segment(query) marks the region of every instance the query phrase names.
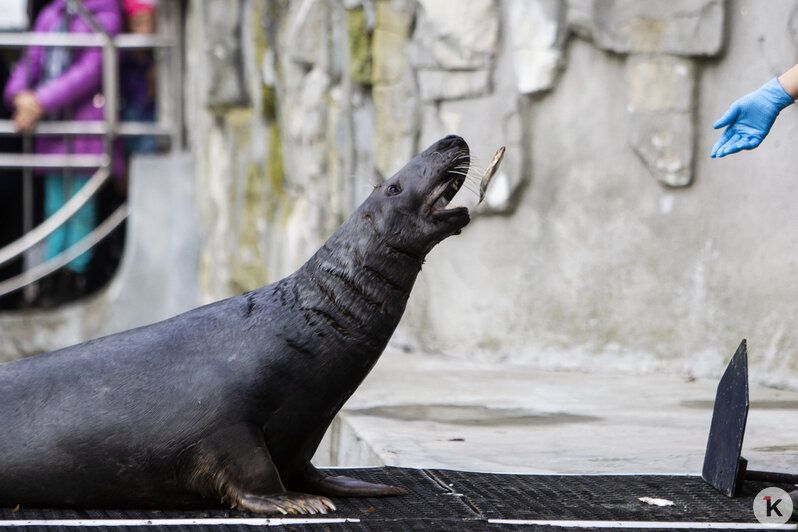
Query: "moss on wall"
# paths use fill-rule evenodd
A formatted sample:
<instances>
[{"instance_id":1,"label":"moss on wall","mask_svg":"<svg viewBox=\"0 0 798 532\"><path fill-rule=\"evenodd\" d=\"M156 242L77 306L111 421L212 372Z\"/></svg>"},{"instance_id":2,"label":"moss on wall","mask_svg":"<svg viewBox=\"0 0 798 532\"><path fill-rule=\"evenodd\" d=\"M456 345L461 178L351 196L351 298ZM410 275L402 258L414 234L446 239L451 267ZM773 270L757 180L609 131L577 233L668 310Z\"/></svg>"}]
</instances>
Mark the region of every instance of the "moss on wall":
<instances>
[{"instance_id":1,"label":"moss on wall","mask_svg":"<svg viewBox=\"0 0 798 532\"><path fill-rule=\"evenodd\" d=\"M279 9L273 5L267 5L257 1L253 6L252 31L254 43L254 55L255 63L259 69L265 68L264 62L268 52L272 49L268 26L274 22L273 17L281 15ZM276 120L276 101L277 97L275 87L265 83L261 71L260 96L260 106L262 119L270 123Z\"/></svg>"},{"instance_id":2,"label":"moss on wall","mask_svg":"<svg viewBox=\"0 0 798 532\"><path fill-rule=\"evenodd\" d=\"M252 109L247 107L231 107L218 117L222 126L222 134L226 144L226 149L231 155L230 159L229 176L231 182L228 191L228 206L237 204L239 171L238 166L239 157L237 155L249 145L251 137L251 123L254 113ZM210 151L206 156L213 156Z\"/></svg>"},{"instance_id":3,"label":"moss on wall","mask_svg":"<svg viewBox=\"0 0 798 532\"><path fill-rule=\"evenodd\" d=\"M250 125L254 114L251 108L247 107L233 107L226 110L222 117L223 122L230 127L234 135L234 141L237 146L244 146L243 142L248 140L251 129Z\"/></svg>"},{"instance_id":4,"label":"moss on wall","mask_svg":"<svg viewBox=\"0 0 798 532\"><path fill-rule=\"evenodd\" d=\"M350 60L350 76L352 80L358 83L369 84L372 78L372 36L367 26L365 13L362 7L347 10L347 27L349 44Z\"/></svg>"},{"instance_id":5,"label":"moss on wall","mask_svg":"<svg viewBox=\"0 0 798 532\"><path fill-rule=\"evenodd\" d=\"M286 188L283 155L282 135L278 122L272 122L268 128L268 156L265 160L254 161L246 154L252 138L252 122L261 119L252 109L234 109L225 114L223 120L228 129L227 139L233 150L229 204L231 208L228 215L233 232L230 236L235 239L235 248L229 259L230 263L229 289L234 293L241 293L270 283L267 250L269 227L274 224L283 225L292 211L293 201ZM236 167L235 160L246 161L243 168Z\"/></svg>"},{"instance_id":6,"label":"moss on wall","mask_svg":"<svg viewBox=\"0 0 798 532\"><path fill-rule=\"evenodd\" d=\"M275 88L263 84L261 88L261 95L262 117L265 121L274 122L277 117L277 103L276 101L277 97Z\"/></svg>"},{"instance_id":7,"label":"moss on wall","mask_svg":"<svg viewBox=\"0 0 798 532\"><path fill-rule=\"evenodd\" d=\"M244 178L245 184L238 242L238 252L234 258L230 281L232 289L238 293L257 288L268 283L268 274L266 262L262 252L260 242L263 223L263 199L268 193L268 184L263 166L259 163L251 162L246 165Z\"/></svg>"},{"instance_id":8,"label":"moss on wall","mask_svg":"<svg viewBox=\"0 0 798 532\"><path fill-rule=\"evenodd\" d=\"M288 210L290 213L290 208L285 204L287 199L285 184L284 165L282 151L282 139L280 127L277 123L273 123L269 129L269 156L266 162L266 178L270 188L270 194L265 215L269 220L273 220L278 212Z\"/></svg>"}]
</instances>

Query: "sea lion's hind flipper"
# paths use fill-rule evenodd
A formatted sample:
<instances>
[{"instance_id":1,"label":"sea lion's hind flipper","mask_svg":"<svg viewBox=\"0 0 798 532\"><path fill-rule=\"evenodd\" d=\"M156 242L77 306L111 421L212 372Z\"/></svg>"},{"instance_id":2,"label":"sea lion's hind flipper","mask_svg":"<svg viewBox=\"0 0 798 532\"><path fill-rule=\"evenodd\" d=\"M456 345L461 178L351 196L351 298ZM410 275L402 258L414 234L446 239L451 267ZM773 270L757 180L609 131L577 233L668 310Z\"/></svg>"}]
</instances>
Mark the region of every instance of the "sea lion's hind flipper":
<instances>
[{"instance_id":1,"label":"sea lion's hind flipper","mask_svg":"<svg viewBox=\"0 0 798 532\"><path fill-rule=\"evenodd\" d=\"M392 496L406 494L407 490L400 487L384 484L368 482L351 477L340 475L328 475L316 469L313 465L309 465L302 479L304 488L311 492L334 497L369 497Z\"/></svg>"},{"instance_id":2,"label":"sea lion's hind flipper","mask_svg":"<svg viewBox=\"0 0 798 532\"><path fill-rule=\"evenodd\" d=\"M277 469L272 460L260 429L253 425L243 423L218 430L192 447L185 458L182 474L186 488L203 496L217 497L234 508L262 513L277 514L287 514L326 513L336 507L325 497L286 492Z\"/></svg>"},{"instance_id":3,"label":"sea lion's hind flipper","mask_svg":"<svg viewBox=\"0 0 798 532\"><path fill-rule=\"evenodd\" d=\"M368 497L391 496L406 494L408 491L403 488L391 485L367 482L351 477L340 475L326 477L318 481L313 490L328 496L355 497Z\"/></svg>"}]
</instances>

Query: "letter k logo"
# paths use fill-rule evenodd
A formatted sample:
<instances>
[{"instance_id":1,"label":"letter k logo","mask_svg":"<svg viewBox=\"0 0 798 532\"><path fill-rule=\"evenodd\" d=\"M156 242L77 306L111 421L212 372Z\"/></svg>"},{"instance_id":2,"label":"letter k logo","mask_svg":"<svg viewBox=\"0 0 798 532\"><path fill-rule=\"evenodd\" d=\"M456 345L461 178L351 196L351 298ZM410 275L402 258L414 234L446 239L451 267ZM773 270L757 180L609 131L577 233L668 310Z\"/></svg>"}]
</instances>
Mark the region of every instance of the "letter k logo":
<instances>
[{"instance_id":1,"label":"letter k logo","mask_svg":"<svg viewBox=\"0 0 798 532\"><path fill-rule=\"evenodd\" d=\"M780 517L784 516L778 508L778 505L782 502L782 498L776 499L775 503L772 502L772 496L765 496L764 499L766 502L766 514L769 518L774 512Z\"/></svg>"},{"instance_id":2,"label":"letter k logo","mask_svg":"<svg viewBox=\"0 0 798 532\"><path fill-rule=\"evenodd\" d=\"M762 490L756 495L753 501L753 509L755 517L760 523L771 524L783 524L787 522L793 514L793 502L791 497L787 492L780 488L774 487L770 487Z\"/></svg>"}]
</instances>

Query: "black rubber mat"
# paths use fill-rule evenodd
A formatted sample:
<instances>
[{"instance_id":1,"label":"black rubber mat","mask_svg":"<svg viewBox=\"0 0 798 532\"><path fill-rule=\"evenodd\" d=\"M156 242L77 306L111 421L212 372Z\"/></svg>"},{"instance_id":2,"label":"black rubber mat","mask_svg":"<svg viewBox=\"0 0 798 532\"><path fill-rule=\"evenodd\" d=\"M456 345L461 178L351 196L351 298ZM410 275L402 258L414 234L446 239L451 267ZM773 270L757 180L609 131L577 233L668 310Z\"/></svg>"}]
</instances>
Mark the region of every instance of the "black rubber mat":
<instances>
[{"instance_id":1,"label":"black rubber mat","mask_svg":"<svg viewBox=\"0 0 798 532\"><path fill-rule=\"evenodd\" d=\"M730 499L712 489L698 477L642 475L636 476L584 476L487 474L445 470L425 470L385 467L350 470L336 470L334 474L347 474L364 480L398 485L407 489L409 494L398 497L354 499L334 499L339 511L320 517L353 519L359 522L335 523L294 523L268 527L240 524L137 526L91 526L83 529L123 532L134 529L167 532L218 530L223 531L283 530L304 531L341 531L538 530L568 530L549 526L491 522L496 520L656 521L661 522L717 522L756 523L752 510L753 496L766 485L748 482L742 496ZM142 520L219 518L223 519L262 518L266 516L232 510L214 509L203 511L152 511L75 509L59 510L20 508L15 510L0 508L0 532L15 529L27 531L42 530L60 530L71 532L81 529L73 526L42 526L6 527L2 522L22 520L109 520L129 519ZM641 496L673 501L673 506L653 506L640 501Z\"/></svg>"},{"instance_id":2,"label":"black rubber mat","mask_svg":"<svg viewBox=\"0 0 798 532\"><path fill-rule=\"evenodd\" d=\"M452 489L460 492L482 517L490 519L530 519L660 521L741 522L753 521L752 501L757 492L770 485L747 481L741 497L731 499L720 494L699 477L689 476L583 476L474 474L465 472L440 470L430 472ZM673 501L673 506L654 506L640 501L641 496Z\"/></svg>"}]
</instances>

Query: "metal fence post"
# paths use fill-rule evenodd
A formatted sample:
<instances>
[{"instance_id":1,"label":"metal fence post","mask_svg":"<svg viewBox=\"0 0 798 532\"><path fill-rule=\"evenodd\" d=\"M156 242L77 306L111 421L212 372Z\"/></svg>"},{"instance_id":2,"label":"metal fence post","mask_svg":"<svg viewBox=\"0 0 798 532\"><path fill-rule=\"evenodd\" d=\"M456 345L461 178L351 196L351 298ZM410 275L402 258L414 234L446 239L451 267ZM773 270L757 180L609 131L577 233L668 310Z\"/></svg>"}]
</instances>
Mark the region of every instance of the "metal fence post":
<instances>
[{"instance_id":1,"label":"metal fence post","mask_svg":"<svg viewBox=\"0 0 798 532\"><path fill-rule=\"evenodd\" d=\"M105 165L110 169L113 156L113 142L117 132L118 112L119 87L118 76L118 57L116 48L112 40L106 36L103 43L103 84L104 106L104 118L106 129L104 136L104 153L106 157Z\"/></svg>"}]
</instances>

